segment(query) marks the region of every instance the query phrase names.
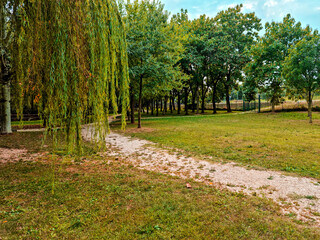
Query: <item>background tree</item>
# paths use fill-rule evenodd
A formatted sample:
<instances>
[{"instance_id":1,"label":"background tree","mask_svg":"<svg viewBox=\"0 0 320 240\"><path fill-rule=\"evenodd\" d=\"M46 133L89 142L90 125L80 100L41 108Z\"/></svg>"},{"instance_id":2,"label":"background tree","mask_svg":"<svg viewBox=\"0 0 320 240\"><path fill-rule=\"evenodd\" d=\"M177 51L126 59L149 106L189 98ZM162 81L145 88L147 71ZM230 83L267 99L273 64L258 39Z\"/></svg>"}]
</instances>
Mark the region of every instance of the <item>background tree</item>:
<instances>
[{"instance_id":1,"label":"background tree","mask_svg":"<svg viewBox=\"0 0 320 240\"><path fill-rule=\"evenodd\" d=\"M252 100L249 96L254 97L255 88L258 88L260 92L265 93L270 100L273 113L275 110L275 105L279 104L283 95L284 82L281 74L284 60L288 53L289 48L302 38L309 30L307 29L302 29L300 22L296 22L289 14L279 23L274 22L266 23L265 27L266 31L263 37L260 38L257 43L251 47L249 53L251 60L245 67L246 76L247 76L245 85L246 87L246 95L250 98L247 100Z\"/></svg>"},{"instance_id":2,"label":"background tree","mask_svg":"<svg viewBox=\"0 0 320 240\"><path fill-rule=\"evenodd\" d=\"M247 13L245 14L241 12L242 4L227 10L219 12L215 18L216 25L220 28L223 34L220 37L220 41L224 43L223 49L220 49L225 52L224 67L226 72L226 76L223 81L225 88L227 107L228 112L231 112L231 108L229 96L232 87L236 82L236 81L242 77L242 69L249 60L246 54L245 55L246 48L250 46L255 40L258 36L258 31L262 30L260 19L255 16L255 13Z\"/></svg>"},{"instance_id":3,"label":"background tree","mask_svg":"<svg viewBox=\"0 0 320 240\"><path fill-rule=\"evenodd\" d=\"M125 6L124 18L126 23L127 33L128 52L131 84L131 95L138 95L138 128L141 128L141 120L142 102L145 91L152 91L156 86L159 94L159 87L166 92L172 90L172 81L176 80L176 72L180 70L176 63L178 62L180 53L182 50L178 36L172 29L168 22L169 13L164 10L164 5L157 1L137 0L132 3L128 2ZM135 110L131 109L132 113Z\"/></svg>"},{"instance_id":4,"label":"background tree","mask_svg":"<svg viewBox=\"0 0 320 240\"><path fill-rule=\"evenodd\" d=\"M297 97L302 96L305 98L308 104L308 110L309 122L312 123L312 100L315 92L320 90L320 38L317 32L307 36L297 43L293 48L289 49L289 53L284 62L283 72L283 76L285 77L287 86L289 91L293 92Z\"/></svg>"}]
</instances>

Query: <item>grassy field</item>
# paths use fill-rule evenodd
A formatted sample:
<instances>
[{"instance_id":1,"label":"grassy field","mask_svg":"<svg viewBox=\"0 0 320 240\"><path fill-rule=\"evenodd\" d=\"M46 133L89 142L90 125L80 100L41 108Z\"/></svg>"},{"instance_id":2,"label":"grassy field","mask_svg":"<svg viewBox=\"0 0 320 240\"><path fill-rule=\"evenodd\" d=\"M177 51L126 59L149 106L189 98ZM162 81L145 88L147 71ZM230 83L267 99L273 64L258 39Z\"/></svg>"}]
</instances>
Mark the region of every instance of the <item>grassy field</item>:
<instances>
[{"instance_id":1,"label":"grassy field","mask_svg":"<svg viewBox=\"0 0 320 240\"><path fill-rule=\"evenodd\" d=\"M212 116L177 117L173 118L153 119L143 120L142 126L149 129L146 131L128 131L128 134L156 142L166 146L182 149L193 155L205 155L212 156L215 161L233 161L250 166L267 168L297 173L303 176L308 176L320 179L320 113L314 113L314 124L309 124L305 112L287 112L272 114L267 113L263 114L223 114ZM137 127L134 125L128 125L128 129ZM116 130L119 126L115 123L114 127Z\"/></svg>"},{"instance_id":2,"label":"grassy field","mask_svg":"<svg viewBox=\"0 0 320 240\"><path fill-rule=\"evenodd\" d=\"M186 180L136 169L123 163L123 159L100 157L89 144L86 153L81 162L74 163L72 157L61 154L42 156L42 160L34 162L21 162L0 164L0 239L7 239L320 239L320 234L318 229L296 220L294 215L282 216L277 206L272 202L256 197L251 197L238 193L233 193L189 180L193 188L188 190L185 186ZM41 150L41 133L16 133L9 136L0 136L0 147L13 148L24 148L32 152L51 151L50 146ZM52 189L53 181L55 186L53 194ZM52 165L52 156L56 164Z\"/></svg>"}]
</instances>

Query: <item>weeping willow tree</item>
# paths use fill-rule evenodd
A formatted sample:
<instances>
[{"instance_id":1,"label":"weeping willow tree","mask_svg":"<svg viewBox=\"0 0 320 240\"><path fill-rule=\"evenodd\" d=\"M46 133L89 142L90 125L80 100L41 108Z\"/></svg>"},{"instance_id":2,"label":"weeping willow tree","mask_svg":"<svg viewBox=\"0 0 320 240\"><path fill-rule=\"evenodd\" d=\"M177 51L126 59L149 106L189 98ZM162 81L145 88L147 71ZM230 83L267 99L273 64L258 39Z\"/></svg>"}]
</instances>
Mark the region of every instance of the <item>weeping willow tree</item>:
<instances>
[{"instance_id":1,"label":"weeping willow tree","mask_svg":"<svg viewBox=\"0 0 320 240\"><path fill-rule=\"evenodd\" d=\"M109 128L108 123L109 114L122 113L122 126L125 126L125 116L128 104L128 87L129 83L125 35L123 24L115 0L58 0L54 1L42 0L15 0L19 2L16 13L16 20L12 50L13 62L12 66L14 74L13 87L14 93L16 97L17 112L20 117L23 113L24 100L31 96L38 107L39 113L50 132L55 132L58 127L65 131L70 152L81 149L81 124L94 121L95 127L99 140L103 140Z\"/></svg>"}]
</instances>

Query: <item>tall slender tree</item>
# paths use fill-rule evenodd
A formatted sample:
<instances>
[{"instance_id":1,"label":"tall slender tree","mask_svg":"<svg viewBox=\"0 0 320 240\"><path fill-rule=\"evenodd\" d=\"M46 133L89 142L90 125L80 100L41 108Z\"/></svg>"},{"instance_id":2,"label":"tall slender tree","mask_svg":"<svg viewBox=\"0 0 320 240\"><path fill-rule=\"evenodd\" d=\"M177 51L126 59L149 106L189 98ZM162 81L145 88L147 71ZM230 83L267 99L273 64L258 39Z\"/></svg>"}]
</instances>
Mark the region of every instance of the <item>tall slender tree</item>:
<instances>
[{"instance_id":1,"label":"tall slender tree","mask_svg":"<svg viewBox=\"0 0 320 240\"><path fill-rule=\"evenodd\" d=\"M316 31L315 33L307 36L300 41L293 47L289 49L289 53L284 62L283 73L288 90L292 93L298 98L302 97L305 98L308 104L308 110L309 122L312 123L312 103L313 97L315 93L320 91L320 37Z\"/></svg>"}]
</instances>

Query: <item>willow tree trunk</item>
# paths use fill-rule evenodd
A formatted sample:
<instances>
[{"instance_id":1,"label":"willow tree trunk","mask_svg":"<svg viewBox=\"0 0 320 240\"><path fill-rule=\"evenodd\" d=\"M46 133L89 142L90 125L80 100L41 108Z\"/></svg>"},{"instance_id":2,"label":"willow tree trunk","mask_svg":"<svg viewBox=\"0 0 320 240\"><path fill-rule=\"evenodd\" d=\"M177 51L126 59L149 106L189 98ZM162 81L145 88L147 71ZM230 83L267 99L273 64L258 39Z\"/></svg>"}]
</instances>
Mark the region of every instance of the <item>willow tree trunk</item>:
<instances>
[{"instance_id":1,"label":"willow tree trunk","mask_svg":"<svg viewBox=\"0 0 320 240\"><path fill-rule=\"evenodd\" d=\"M142 88L143 80L143 76L140 76L139 89L139 103L138 118L138 128L141 128L141 118L142 102Z\"/></svg>"},{"instance_id":2,"label":"willow tree trunk","mask_svg":"<svg viewBox=\"0 0 320 240\"><path fill-rule=\"evenodd\" d=\"M0 122L1 126L0 133L3 134L8 134L12 133L11 124L11 111L10 100L11 102L10 95L10 81L4 81L6 82L2 83L1 90L1 96L0 105L1 103L0 112ZM2 81L2 77L1 75L1 79Z\"/></svg>"},{"instance_id":3,"label":"willow tree trunk","mask_svg":"<svg viewBox=\"0 0 320 240\"><path fill-rule=\"evenodd\" d=\"M312 96L311 91L309 91L308 96L308 102L307 100L308 104L308 109L309 123L310 123L314 122L312 120Z\"/></svg>"}]
</instances>

